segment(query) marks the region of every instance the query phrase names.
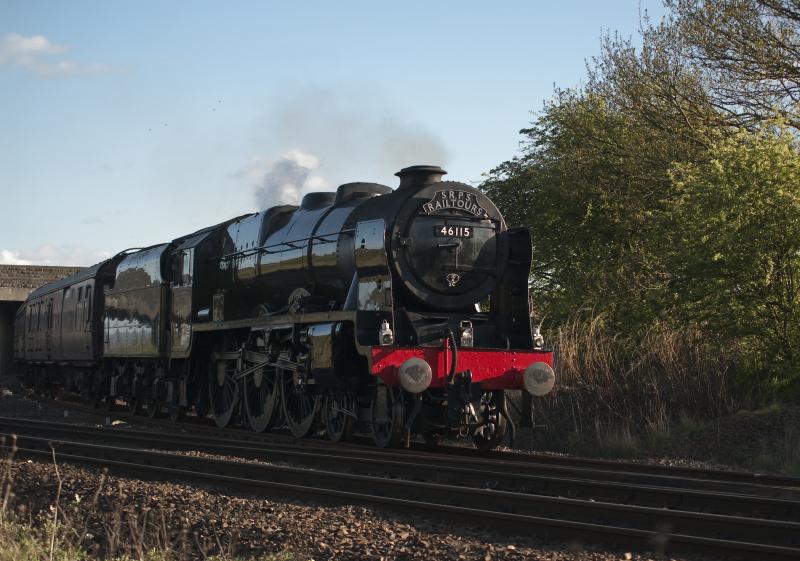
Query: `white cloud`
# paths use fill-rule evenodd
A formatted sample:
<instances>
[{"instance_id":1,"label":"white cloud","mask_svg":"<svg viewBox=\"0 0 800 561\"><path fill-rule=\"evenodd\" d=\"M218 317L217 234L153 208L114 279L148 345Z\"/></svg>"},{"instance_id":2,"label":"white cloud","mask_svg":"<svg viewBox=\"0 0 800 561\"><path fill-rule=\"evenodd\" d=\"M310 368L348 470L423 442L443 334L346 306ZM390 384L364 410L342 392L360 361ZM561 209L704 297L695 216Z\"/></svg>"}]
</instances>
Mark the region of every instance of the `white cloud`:
<instances>
[{"instance_id":1,"label":"white cloud","mask_svg":"<svg viewBox=\"0 0 800 561\"><path fill-rule=\"evenodd\" d=\"M109 252L81 247L43 245L35 249L27 251L6 250L0 250L0 264L34 265L88 266L109 258L113 254Z\"/></svg>"},{"instance_id":2,"label":"white cloud","mask_svg":"<svg viewBox=\"0 0 800 561\"><path fill-rule=\"evenodd\" d=\"M246 178L255 184L255 197L258 208L262 209L283 204L290 204L297 205L306 193L321 190L330 190L329 183L322 177L313 173L320 165L319 157L296 149L289 151L278 158L256 158L234 175Z\"/></svg>"},{"instance_id":3,"label":"white cloud","mask_svg":"<svg viewBox=\"0 0 800 561\"><path fill-rule=\"evenodd\" d=\"M40 35L26 37L16 33L8 33L0 44L0 63L5 63L11 61L21 65L30 64L34 58L41 55L58 54L66 50L66 46L54 44L45 37Z\"/></svg>"},{"instance_id":4,"label":"white cloud","mask_svg":"<svg viewBox=\"0 0 800 561\"><path fill-rule=\"evenodd\" d=\"M0 264L13 265L27 265L32 263L24 259L20 258L20 252L18 252L7 250L0 250Z\"/></svg>"},{"instance_id":5,"label":"white cloud","mask_svg":"<svg viewBox=\"0 0 800 561\"><path fill-rule=\"evenodd\" d=\"M0 66L7 65L25 69L40 77L50 77L103 74L113 70L109 65L97 62L79 62L74 60L55 58L69 50L66 45L54 43L42 35L24 36L17 33L7 33L0 42Z\"/></svg>"}]
</instances>

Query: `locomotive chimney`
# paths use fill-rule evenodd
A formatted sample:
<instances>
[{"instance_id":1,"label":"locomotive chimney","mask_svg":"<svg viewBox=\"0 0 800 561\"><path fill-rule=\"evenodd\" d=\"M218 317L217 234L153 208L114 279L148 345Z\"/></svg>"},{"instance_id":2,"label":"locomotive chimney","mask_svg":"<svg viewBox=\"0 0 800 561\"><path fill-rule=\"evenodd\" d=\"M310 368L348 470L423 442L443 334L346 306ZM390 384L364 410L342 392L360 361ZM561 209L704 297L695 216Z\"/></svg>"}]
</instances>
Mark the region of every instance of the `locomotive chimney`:
<instances>
[{"instance_id":1,"label":"locomotive chimney","mask_svg":"<svg viewBox=\"0 0 800 561\"><path fill-rule=\"evenodd\" d=\"M400 182L398 190L417 189L441 181L443 174L444 176L447 172L439 166L423 165L419 165L404 168L395 174L400 178Z\"/></svg>"}]
</instances>

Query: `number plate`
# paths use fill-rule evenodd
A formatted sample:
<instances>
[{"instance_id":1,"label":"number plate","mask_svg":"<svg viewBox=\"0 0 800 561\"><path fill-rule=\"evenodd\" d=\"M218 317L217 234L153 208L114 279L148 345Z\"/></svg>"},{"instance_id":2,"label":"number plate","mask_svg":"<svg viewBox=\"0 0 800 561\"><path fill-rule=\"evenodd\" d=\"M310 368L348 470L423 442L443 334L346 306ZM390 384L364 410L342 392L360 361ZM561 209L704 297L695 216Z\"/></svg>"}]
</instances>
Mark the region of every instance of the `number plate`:
<instances>
[{"instance_id":1,"label":"number plate","mask_svg":"<svg viewBox=\"0 0 800 561\"><path fill-rule=\"evenodd\" d=\"M441 237L473 238L473 226L434 225L434 236Z\"/></svg>"}]
</instances>

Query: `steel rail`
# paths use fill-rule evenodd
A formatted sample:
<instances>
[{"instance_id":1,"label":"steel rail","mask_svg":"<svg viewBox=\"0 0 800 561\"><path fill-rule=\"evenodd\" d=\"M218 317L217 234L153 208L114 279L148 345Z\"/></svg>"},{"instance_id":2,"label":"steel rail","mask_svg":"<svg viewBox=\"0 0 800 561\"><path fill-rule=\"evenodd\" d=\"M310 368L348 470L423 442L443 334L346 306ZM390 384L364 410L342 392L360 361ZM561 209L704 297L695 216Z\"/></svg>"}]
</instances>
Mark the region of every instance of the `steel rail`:
<instances>
[{"instance_id":1,"label":"steel rail","mask_svg":"<svg viewBox=\"0 0 800 561\"><path fill-rule=\"evenodd\" d=\"M800 523L682 512L645 507L638 507L418 482L290 467L248 463L141 450L23 436L18 439L18 454L46 459L51 457L51 445L61 461L108 466L148 477L168 476L246 490L287 494L297 497L364 503L421 513L442 515L471 524L517 535L537 534L543 538L566 537L574 542L576 536L601 543L615 543L651 549L659 545L671 551L689 551L768 561L800 558L800 550L797 546Z\"/></svg>"},{"instance_id":2,"label":"steel rail","mask_svg":"<svg viewBox=\"0 0 800 561\"><path fill-rule=\"evenodd\" d=\"M694 478L706 478L720 481L761 483L767 485L775 485L796 487L800 488L800 476L782 474L740 471L640 463L588 458L568 457L532 453L495 450L484 452L474 449L456 446L442 446L442 451L449 454L468 457L481 457L520 462L530 462L560 464L569 463L576 466L599 467L606 467L634 472L662 473L673 475L682 475Z\"/></svg>"},{"instance_id":3,"label":"steel rail","mask_svg":"<svg viewBox=\"0 0 800 561\"><path fill-rule=\"evenodd\" d=\"M533 465L540 470L544 465L563 466L572 469L602 469L630 474L659 475L697 479L706 479L724 482L770 486L793 487L800 491L800 476L720 470L584 458L558 456L520 452L498 451L485 452L461 446L440 446L434 449L433 453L443 456L447 455L475 460L491 460ZM235 427L220 429L196 417L189 417L185 423L174 423L168 420L147 418L122 411L102 411L69 401L55 400L36 396L36 399L58 406L64 406L100 417L118 418L142 424L161 427L173 431L184 427L225 440L235 439L242 442L246 441L260 443L288 443L340 449L345 446L370 451L376 454L406 454L412 457L421 454L431 455L431 448L412 444L411 450L381 450L369 445L332 443L321 439L297 439L287 434L277 433L259 433Z\"/></svg>"},{"instance_id":4,"label":"steel rail","mask_svg":"<svg viewBox=\"0 0 800 561\"><path fill-rule=\"evenodd\" d=\"M80 438L139 447L203 452L266 461L286 462L321 469L349 470L359 473L376 473L409 479L452 483L459 485L561 496L578 496L617 503L723 514L742 514L784 520L800 521L800 502L795 498L776 497L732 492L731 484L723 482L717 489L690 489L687 485L694 482L674 478L645 485L613 479L627 474L601 471L585 474L583 479L563 472L537 473L520 472L518 463L510 464L517 471L504 471L490 462L471 463L454 461L449 457L422 456L412 459L405 455L393 457L386 454L365 454L361 451L322 449L318 448L300 449L292 445L244 446L187 435L156 434L137 431L88 427L38 421L23 421L0 418L0 428L8 434L33 435L45 438ZM712 483L701 479L700 483Z\"/></svg>"}]
</instances>

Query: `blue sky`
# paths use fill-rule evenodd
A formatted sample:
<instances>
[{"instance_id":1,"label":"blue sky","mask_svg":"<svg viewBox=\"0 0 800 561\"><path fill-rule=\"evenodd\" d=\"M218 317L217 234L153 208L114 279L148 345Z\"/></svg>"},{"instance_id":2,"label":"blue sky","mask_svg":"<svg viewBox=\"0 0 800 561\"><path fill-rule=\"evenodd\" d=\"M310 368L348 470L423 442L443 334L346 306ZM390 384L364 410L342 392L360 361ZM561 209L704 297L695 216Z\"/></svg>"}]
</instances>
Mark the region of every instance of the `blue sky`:
<instances>
[{"instance_id":1,"label":"blue sky","mask_svg":"<svg viewBox=\"0 0 800 561\"><path fill-rule=\"evenodd\" d=\"M659 0L565 1L310 2L49 2L0 0L0 262L87 265L123 248L157 243L266 205L295 200L308 190L330 190L348 181L377 181L396 186L395 170L416 163L444 165L451 179L477 183L485 172L518 152L519 133L553 91L553 86L577 87L585 74L585 61L598 53L604 31L635 37L643 10L658 18L663 12Z\"/></svg>"}]
</instances>

